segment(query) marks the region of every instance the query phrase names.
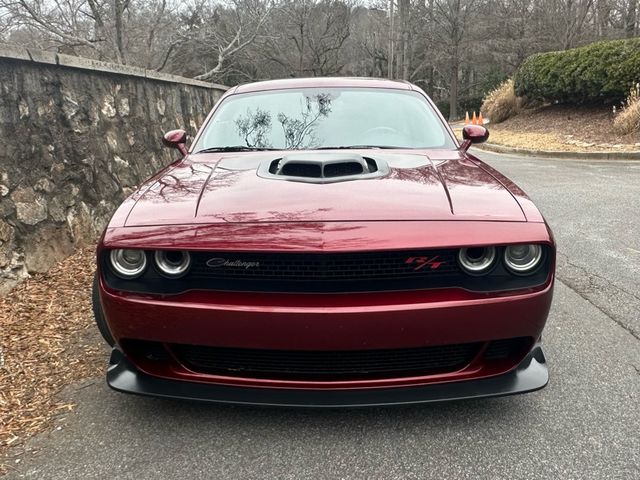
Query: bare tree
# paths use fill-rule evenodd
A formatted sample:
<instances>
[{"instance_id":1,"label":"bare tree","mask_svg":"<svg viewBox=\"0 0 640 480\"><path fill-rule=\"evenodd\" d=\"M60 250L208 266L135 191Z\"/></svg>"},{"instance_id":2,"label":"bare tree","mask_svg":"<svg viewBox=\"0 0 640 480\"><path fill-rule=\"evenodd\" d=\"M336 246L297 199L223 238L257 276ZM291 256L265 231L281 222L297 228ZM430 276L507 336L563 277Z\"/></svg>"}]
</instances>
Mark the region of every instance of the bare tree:
<instances>
[{"instance_id":1,"label":"bare tree","mask_svg":"<svg viewBox=\"0 0 640 480\"><path fill-rule=\"evenodd\" d=\"M625 19L625 35L628 39L634 37L638 33L637 28L638 4L638 0L628 0L627 9Z\"/></svg>"},{"instance_id":2,"label":"bare tree","mask_svg":"<svg viewBox=\"0 0 640 480\"><path fill-rule=\"evenodd\" d=\"M181 13L185 7L185 2L181 0L135 0L129 8L129 13L127 17L126 46L128 57L128 62L154 70L163 70L167 65L173 53L181 40L178 34Z\"/></svg>"},{"instance_id":3,"label":"bare tree","mask_svg":"<svg viewBox=\"0 0 640 480\"><path fill-rule=\"evenodd\" d=\"M524 59L532 53L576 47L596 40L636 36L639 32L639 0L216 0L25 0L0 0L0 41L144 67L231 85L252 80L298 76L361 75L407 79L423 87L452 119L471 104L477 108L483 95L515 70Z\"/></svg>"},{"instance_id":4,"label":"bare tree","mask_svg":"<svg viewBox=\"0 0 640 480\"><path fill-rule=\"evenodd\" d=\"M64 1L38 0L0 0L0 18L7 18L8 42L13 38L27 45L45 49L54 48L61 52L80 55L120 63L131 63L152 68L154 60L159 66L174 47L172 38L167 35L175 21L175 14L184 6L184 0L161 1L147 0L68 0Z\"/></svg>"},{"instance_id":5,"label":"bare tree","mask_svg":"<svg viewBox=\"0 0 640 480\"><path fill-rule=\"evenodd\" d=\"M0 0L0 9L5 12L4 15L10 17L12 28L22 28L33 31L47 33L50 37L52 42L61 45L76 47L84 47L91 50L101 51L106 40L103 35L101 11L102 5L94 1L89 2L95 6L95 12L87 0L69 0L63 3L59 2L49 2L45 0Z\"/></svg>"},{"instance_id":6,"label":"bare tree","mask_svg":"<svg viewBox=\"0 0 640 480\"><path fill-rule=\"evenodd\" d=\"M222 29L219 21L211 24L207 22L196 32L198 40L208 47L215 55L214 66L194 78L201 80L210 80L221 76L229 60L251 44L262 32L265 22L269 17L275 6L273 2L266 2L247 0L231 0L223 6L214 8L213 18L223 19L227 22Z\"/></svg>"},{"instance_id":7,"label":"bare tree","mask_svg":"<svg viewBox=\"0 0 640 480\"><path fill-rule=\"evenodd\" d=\"M123 19L125 12L128 8L129 4L129 0L114 0L113 8L114 10L115 37L114 41L116 48L116 52L119 62L125 64L126 62L126 55L124 45L124 30Z\"/></svg>"},{"instance_id":8,"label":"bare tree","mask_svg":"<svg viewBox=\"0 0 640 480\"><path fill-rule=\"evenodd\" d=\"M287 0L282 2L279 11L271 20L269 28L272 33L261 48L262 54L269 63L277 65L288 72L289 76L322 76L339 74L344 66L342 53L350 36L351 5L343 1L325 0L321 1L305 0L299 1Z\"/></svg>"},{"instance_id":9,"label":"bare tree","mask_svg":"<svg viewBox=\"0 0 640 480\"><path fill-rule=\"evenodd\" d=\"M328 1L319 3L320 7L313 10L310 20L311 24L309 29L308 42L309 52L311 61L307 68L314 76L321 76L336 75L340 73L344 66L340 53L351 34L350 29L350 20L351 10L348 4L338 1Z\"/></svg>"},{"instance_id":10,"label":"bare tree","mask_svg":"<svg viewBox=\"0 0 640 480\"><path fill-rule=\"evenodd\" d=\"M388 62L389 20L386 9L382 8L356 6L351 12L350 31L350 36L343 49L345 66L348 70L348 75L378 77L387 77Z\"/></svg>"},{"instance_id":11,"label":"bare tree","mask_svg":"<svg viewBox=\"0 0 640 480\"><path fill-rule=\"evenodd\" d=\"M398 60L398 73L401 73L401 78L405 80L409 80L409 71L411 59L410 56L410 24L409 20L411 11L411 4L410 0L398 0L398 10L400 26L400 44Z\"/></svg>"},{"instance_id":12,"label":"bare tree","mask_svg":"<svg viewBox=\"0 0 640 480\"><path fill-rule=\"evenodd\" d=\"M461 49L465 40L467 40L469 21L474 14L474 9L478 7L480 0L434 0L435 21L438 26L438 35L442 48L447 52L448 60L448 69L450 118L457 118L459 75L461 60Z\"/></svg>"},{"instance_id":13,"label":"bare tree","mask_svg":"<svg viewBox=\"0 0 640 480\"><path fill-rule=\"evenodd\" d=\"M394 72L395 46L396 33L395 28L395 0L390 0L389 5L389 44L388 49L389 53L388 58L388 78L392 79L395 78Z\"/></svg>"}]
</instances>

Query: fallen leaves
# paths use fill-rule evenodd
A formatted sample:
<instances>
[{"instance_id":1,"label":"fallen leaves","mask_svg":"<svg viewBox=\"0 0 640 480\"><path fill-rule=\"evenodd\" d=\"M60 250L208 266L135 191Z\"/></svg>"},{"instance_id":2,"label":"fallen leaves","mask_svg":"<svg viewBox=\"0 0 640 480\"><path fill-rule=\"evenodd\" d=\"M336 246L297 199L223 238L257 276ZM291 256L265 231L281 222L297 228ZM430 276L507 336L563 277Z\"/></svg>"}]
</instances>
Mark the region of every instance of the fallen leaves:
<instances>
[{"instance_id":1,"label":"fallen leaves","mask_svg":"<svg viewBox=\"0 0 640 480\"><path fill-rule=\"evenodd\" d=\"M63 261L47 273L37 275L27 280L0 299L0 459L7 449L33 435L49 428L56 417L73 410L74 404L59 399L57 394L66 386L83 379L102 374L106 363L105 350L94 323L91 308L91 284L94 272L94 249L84 249ZM0 461L0 475L4 468Z\"/></svg>"},{"instance_id":2,"label":"fallen leaves","mask_svg":"<svg viewBox=\"0 0 640 480\"><path fill-rule=\"evenodd\" d=\"M489 142L497 144L530 150L563 151L633 151L640 150L637 134L621 135L614 130L611 108L607 106L597 107L558 105L551 105L539 109L523 111L501 123L488 125L490 132Z\"/></svg>"}]
</instances>

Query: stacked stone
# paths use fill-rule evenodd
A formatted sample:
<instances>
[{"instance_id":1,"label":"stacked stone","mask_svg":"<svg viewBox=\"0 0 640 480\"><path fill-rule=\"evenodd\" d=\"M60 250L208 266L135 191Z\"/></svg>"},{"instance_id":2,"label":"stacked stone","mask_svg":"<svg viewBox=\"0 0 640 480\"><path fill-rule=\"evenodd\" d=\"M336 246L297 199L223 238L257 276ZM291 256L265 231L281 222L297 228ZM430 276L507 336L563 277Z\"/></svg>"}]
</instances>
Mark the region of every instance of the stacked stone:
<instances>
[{"instance_id":1,"label":"stacked stone","mask_svg":"<svg viewBox=\"0 0 640 480\"><path fill-rule=\"evenodd\" d=\"M79 247L95 241L118 204L144 180L173 160L174 152L162 148L160 139L163 131L185 127L192 135L226 87L135 68L45 52L2 47L0 51L0 134L4 141L0 153L0 294L31 273L44 271Z\"/></svg>"}]
</instances>

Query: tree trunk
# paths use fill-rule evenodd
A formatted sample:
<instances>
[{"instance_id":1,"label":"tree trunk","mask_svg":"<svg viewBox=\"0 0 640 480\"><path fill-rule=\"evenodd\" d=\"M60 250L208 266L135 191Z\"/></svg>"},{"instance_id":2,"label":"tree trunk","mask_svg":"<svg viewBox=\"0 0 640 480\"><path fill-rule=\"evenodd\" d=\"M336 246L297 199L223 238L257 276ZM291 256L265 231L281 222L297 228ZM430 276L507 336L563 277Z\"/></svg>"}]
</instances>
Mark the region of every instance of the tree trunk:
<instances>
[{"instance_id":1,"label":"tree trunk","mask_svg":"<svg viewBox=\"0 0 640 480\"><path fill-rule=\"evenodd\" d=\"M625 36L628 38L634 38L636 31L636 20L638 4L638 0L629 0L628 7L626 16L625 27Z\"/></svg>"},{"instance_id":2,"label":"tree trunk","mask_svg":"<svg viewBox=\"0 0 640 480\"><path fill-rule=\"evenodd\" d=\"M429 67L428 82L428 95L433 99L435 92L435 68L433 65Z\"/></svg>"},{"instance_id":3,"label":"tree trunk","mask_svg":"<svg viewBox=\"0 0 640 480\"><path fill-rule=\"evenodd\" d=\"M389 23L390 27L389 36L389 44L388 67L388 78L393 80L394 76L394 55L395 45L394 38L395 34L394 27L394 0L391 0L390 3L389 12L390 18Z\"/></svg>"},{"instance_id":4,"label":"tree trunk","mask_svg":"<svg viewBox=\"0 0 640 480\"><path fill-rule=\"evenodd\" d=\"M303 78L304 68L304 58L305 40L304 23L299 23L300 43L299 48L298 71L298 76Z\"/></svg>"},{"instance_id":5,"label":"tree trunk","mask_svg":"<svg viewBox=\"0 0 640 480\"><path fill-rule=\"evenodd\" d=\"M432 49L434 46L434 39L432 30L435 28L435 19L434 12L435 0L428 0L428 7L429 29L429 45ZM429 68L428 81L428 93L431 98L433 98L435 93L435 76L436 70L432 60Z\"/></svg>"},{"instance_id":6,"label":"tree trunk","mask_svg":"<svg viewBox=\"0 0 640 480\"><path fill-rule=\"evenodd\" d=\"M458 100L459 66L459 47L456 43L453 48L453 52L451 60L451 68L450 91L450 107L449 120L455 120L458 118L457 107Z\"/></svg>"},{"instance_id":7,"label":"tree trunk","mask_svg":"<svg viewBox=\"0 0 640 480\"><path fill-rule=\"evenodd\" d=\"M128 5L128 0L115 0L114 6L115 14L115 33L116 53L119 63L126 64L126 58L124 44L124 33L123 20L124 12Z\"/></svg>"},{"instance_id":8,"label":"tree trunk","mask_svg":"<svg viewBox=\"0 0 640 480\"><path fill-rule=\"evenodd\" d=\"M401 27L401 42L399 64L399 68L398 73L400 73L401 71L402 79L407 80L409 79L410 60L409 50L409 24L410 4L410 0L398 0L399 12Z\"/></svg>"},{"instance_id":9,"label":"tree trunk","mask_svg":"<svg viewBox=\"0 0 640 480\"><path fill-rule=\"evenodd\" d=\"M103 39L106 37L105 32L104 19L103 21L102 13L98 4L93 0L88 0L88 3L94 23L94 36L93 34L95 40ZM104 59L104 53L101 49L98 53L100 61Z\"/></svg>"}]
</instances>

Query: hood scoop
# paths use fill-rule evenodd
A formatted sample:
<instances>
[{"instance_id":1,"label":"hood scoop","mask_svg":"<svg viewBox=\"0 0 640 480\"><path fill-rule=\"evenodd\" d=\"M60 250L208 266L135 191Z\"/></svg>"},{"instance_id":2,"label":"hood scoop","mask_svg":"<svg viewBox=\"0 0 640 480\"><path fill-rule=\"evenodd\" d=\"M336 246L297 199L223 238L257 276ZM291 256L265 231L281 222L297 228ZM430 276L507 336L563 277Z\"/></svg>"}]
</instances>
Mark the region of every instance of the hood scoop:
<instances>
[{"instance_id":1,"label":"hood scoop","mask_svg":"<svg viewBox=\"0 0 640 480\"><path fill-rule=\"evenodd\" d=\"M272 160L262 162L258 169L258 175L263 178L311 183L328 183L377 178L389 174L389 165L383 160L364 157L358 154L351 153L315 152L313 153L296 153Z\"/></svg>"}]
</instances>

